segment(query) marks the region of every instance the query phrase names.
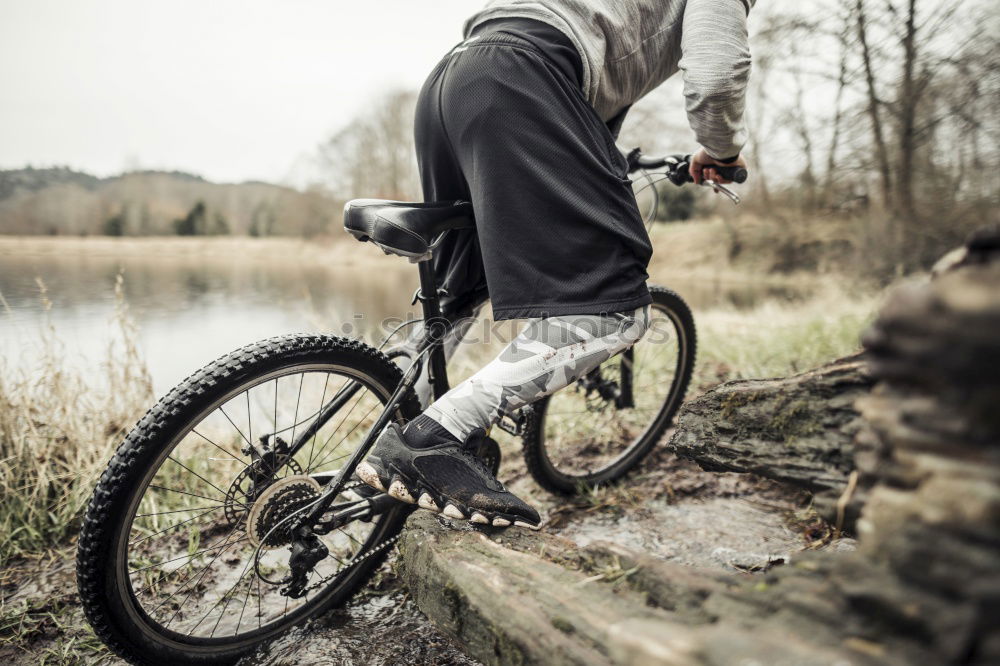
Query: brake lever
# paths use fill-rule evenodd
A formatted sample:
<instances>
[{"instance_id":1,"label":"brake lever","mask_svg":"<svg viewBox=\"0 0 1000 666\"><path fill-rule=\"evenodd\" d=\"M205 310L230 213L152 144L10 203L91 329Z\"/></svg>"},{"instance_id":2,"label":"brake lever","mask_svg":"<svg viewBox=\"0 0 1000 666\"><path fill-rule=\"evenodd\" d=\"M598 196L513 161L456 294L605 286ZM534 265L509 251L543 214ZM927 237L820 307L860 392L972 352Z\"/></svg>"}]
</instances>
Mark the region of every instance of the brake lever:
<instances>
[{"instance_id":1,"label":"brake lever","mask_svg":"<svg viewBox=\"0 0 1000 666\"><path fill-rule=\"evenodd\" d=\"M711 179L704 179L700 185L710 187L716 192L720 192L727 196L731 200L734 205L738 205L741 203L741 199L738 194L725 186Z\"/></svg>"}]
</instances>

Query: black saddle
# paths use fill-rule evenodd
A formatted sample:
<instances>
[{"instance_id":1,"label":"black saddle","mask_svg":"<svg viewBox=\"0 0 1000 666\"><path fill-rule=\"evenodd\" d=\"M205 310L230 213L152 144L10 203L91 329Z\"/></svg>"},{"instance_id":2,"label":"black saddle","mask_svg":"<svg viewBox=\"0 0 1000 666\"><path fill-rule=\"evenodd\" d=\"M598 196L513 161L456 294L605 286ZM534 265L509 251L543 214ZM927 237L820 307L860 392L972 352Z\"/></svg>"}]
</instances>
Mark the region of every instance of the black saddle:
<instances>
[{"instance_id":1,"label":"black saddle","mask_svg":"<svg viewBox=\"0 0 1000 666\"><path fill-rule=\"evenodd\" d=\"M472 205L468 202L444 202L412 203L373 199L358 199L347 202L344 211L344 229L361 241L372 241L388 254L395 254L407 257L414 262L429 259L431 252L446 231L474 227Z\"/></svg>"}]
</instances>

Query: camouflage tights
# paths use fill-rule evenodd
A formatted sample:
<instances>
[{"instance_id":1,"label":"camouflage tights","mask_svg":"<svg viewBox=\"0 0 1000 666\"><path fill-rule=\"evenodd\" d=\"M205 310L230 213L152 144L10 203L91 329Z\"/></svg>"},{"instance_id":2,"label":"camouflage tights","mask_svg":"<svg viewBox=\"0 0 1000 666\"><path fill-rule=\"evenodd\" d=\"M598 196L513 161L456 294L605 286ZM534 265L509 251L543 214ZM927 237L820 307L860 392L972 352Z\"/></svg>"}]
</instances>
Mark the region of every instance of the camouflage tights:
<instances>
[{"instance_id":1,"label":"camouflage tights","mask_svg":"<svg viewBox=\"0 0 1000 666\"><path fill-rule=\"evenodd\" d=\"M632 312L606 315L569 315L530 320L525 329L492 361L467 380L457 385L428 408L424 414L436 421L460 440L464 440L471 431L477 427L487 429L505 413L531 403L570 384L614 355L628 348L642 337L649 325L649 307L645 306Z\"/></svg>"}]
</instances>

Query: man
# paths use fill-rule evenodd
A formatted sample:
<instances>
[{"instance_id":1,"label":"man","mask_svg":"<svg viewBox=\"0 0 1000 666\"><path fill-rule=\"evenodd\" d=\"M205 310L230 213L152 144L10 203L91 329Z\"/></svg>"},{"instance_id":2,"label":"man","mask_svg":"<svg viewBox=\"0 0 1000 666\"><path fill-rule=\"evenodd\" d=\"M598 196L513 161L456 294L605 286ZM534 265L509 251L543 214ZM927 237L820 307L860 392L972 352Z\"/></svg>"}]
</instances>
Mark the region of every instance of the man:
<instances>
[{"instance_id":1,"label":"man","mask_svg":"<svg viewBox=\"0 0 1000 666\"><path fill-rule=\"evenodd\" d=\"M745 164L742 158L744 96L750 68L746 23L752 0L495 0L465 23L465 40L444 57L428 78L418 99L415 126L418 161L426 201L470 200L476 213L476 230L452 233L434 254L435 272L446 293L445 311L451 318L467 313L477 289L488 288L495 319L529 319L529 324L494 361L439 399L403 429L393 424L384 431L357 473L365 482L400 499L457 518L484 524L538 526L538 512L504 488L469 450L500 416L564 387L641 338L648 325L647 266L652 250L627 177L627 164L613 140L629 106L678 71L683 72L687 114L700 148L691 161L691 177L726 182L713 167Z\"/></svg>"}]
</instances>

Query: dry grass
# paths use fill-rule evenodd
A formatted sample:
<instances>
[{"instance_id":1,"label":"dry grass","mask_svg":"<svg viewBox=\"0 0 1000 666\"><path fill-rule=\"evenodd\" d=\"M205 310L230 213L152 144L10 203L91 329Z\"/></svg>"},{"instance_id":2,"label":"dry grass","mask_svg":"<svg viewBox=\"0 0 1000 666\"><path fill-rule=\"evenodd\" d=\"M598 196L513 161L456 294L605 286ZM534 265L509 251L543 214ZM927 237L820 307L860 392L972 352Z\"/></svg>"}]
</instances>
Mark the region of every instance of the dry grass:
<instances>
[{"instance_id":1,"label":"dry grass","mask_svg":"<svg viewBox=\"0 0 1000 666\"><path fill-rule=\"evenodd\" d=\"M860 350L860 334L874 317L880 298L876 291L831 284L819 290L806 300L800 301L769 300L750 310L741 310L729 307L715 308L696 313L699 342L699 350L694 385L704 387L726 379L780 377L803 371Z\"/></svg>"},{"instance_id":2,"label":"dry grass","mask_svg":"<svg viewBox=\"0 0 1000 666\"><path fill-rule=\"evenodd\" d=\"M238 237L108 237L100 236L86 237L0 236L0 256L49 256L82 255L90 257L137 257L154 262L186 262L197 261L284 262L311 265L361 266L375 268L382 266L399 267L401 260L397 257L386 257L373 245L361 245L345 233L329 238L307 240L299 238L272 237L264 238Z\"/></svg>"},{"instance_id":3,"label":"dry grass","mask_svg":"<svg viewBox=\"0 0 1000 666\"><path fill-rule=\"evenodd\" d=\"M152 402L152 388L145 364L135 344L135 332L123 298L123 284L120 275L116 287L117 306L105 362L95 371L71 370L55 330L48 324L40 329L38 363L29 369L16 371L0 366L0 535L0 562L56 547L75 531L95 481L128 427ZM44 285L40 285L45 310L51 306L45 299Z\"/></svg>"},{"instance_id":4,"label":"dry grass","mask_svg":"<svg viewBox=\"0 0 1000 666\"><path fill-rule=\"evenodd\" d=\"M785 219L779 216L762 218L747 214L734 217L714 217L706 220L654 225L650 234L655 250L649 269L651 277L684 275L689 279L708 279L779 284L790 282L812 284L822 282L828 275L835 275L839 281L845 280L848 274L858 274L859 249L856 242L858 222L845 219Z\"/></svg>"}]
</instances>

